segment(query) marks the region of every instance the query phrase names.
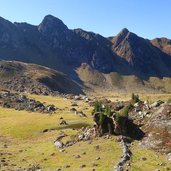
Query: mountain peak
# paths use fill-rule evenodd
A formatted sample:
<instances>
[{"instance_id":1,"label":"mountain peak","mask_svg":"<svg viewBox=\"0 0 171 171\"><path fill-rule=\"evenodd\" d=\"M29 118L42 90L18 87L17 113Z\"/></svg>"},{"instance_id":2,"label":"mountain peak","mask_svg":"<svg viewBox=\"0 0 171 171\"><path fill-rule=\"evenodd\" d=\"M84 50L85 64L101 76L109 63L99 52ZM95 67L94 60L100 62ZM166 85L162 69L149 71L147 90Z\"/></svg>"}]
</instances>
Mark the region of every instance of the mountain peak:
<instances>
[{"instance_id":1,"label":"mountain peak","mask_svg":"<svg viewBox=\"0 0 171 171\"><path fill-rule=\"evenodd\" d=\"M55 29L61 30L65 30L68 29L66 25L62 22L63 21L51 15L46 15L43 20L38 27L39 31L44 32L50 32Z\"/></svg>"},{"instance_id":2,"label":"mountain peak","mask_svg":"<svg viewBox=\"0 0 171 171\"><path fill-rule=\"evenodd\" d=\"M113 42L114 46L116 46L121 43L130 32L129 31L127 28L124 28L112 39L112 44Z\"/></svg>"},{"instance_id":3,"label":"mountain peak","mask_svg":"<svg viewBox=\"0 0 171 171\"><path fill-rule=\"evenodd\" d=\"M126 35L130 32L129 31L127 28L123 28L120 32L119 34Z\"/></svg>"},{"instance_id":4,"label":"mountain peak","mask_svg":"<svg viewBox=\"0 0 171 171\"><path fill-rule=\"evenodd\" d=\"M46 15L43 20L44 21L58 21L62 22L60 19L54 16L49 14L50 15Z\"/></svg>"}]
</instances>

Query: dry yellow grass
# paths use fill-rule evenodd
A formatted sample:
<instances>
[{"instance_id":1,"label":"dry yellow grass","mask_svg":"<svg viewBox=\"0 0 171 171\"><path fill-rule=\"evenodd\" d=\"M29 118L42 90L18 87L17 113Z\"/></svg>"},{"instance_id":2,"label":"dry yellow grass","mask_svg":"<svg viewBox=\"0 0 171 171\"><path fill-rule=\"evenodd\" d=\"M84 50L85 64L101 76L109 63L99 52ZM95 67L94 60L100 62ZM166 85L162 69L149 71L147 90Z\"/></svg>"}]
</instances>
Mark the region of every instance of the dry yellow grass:
<instances>
[{"instance_id":1,"label":"dry yellow grass","mask_svg":"<svg viewBox=\"0 0 171 171\"><path fill-rule=\"evenodd\" d=\"M168 170L165 168L171 168L171 161L170 163L167 159L167 156L163 154L159 153L156 152L152 150L146 149L141 148L138 144L138 142L134 142L131 148L131 150L133 154L131 161L131 171L145 171L143 170L149 171L157 169L162 170ZM164 163L165 166L160 166L161 163ZM142 160L142 158L146 158L146 160Z\"/></svg>"},{"instance_id":2,"label":"dry yellow grass","mask_svg":"<svg viewBox=\"0 0 171 171\"><path fill-rule=\"evenodd\" d=\"M68 123L76 122L84 124L92 124L92 119L89 110L85 111L83 109L87 107L87 103L79 102L81 106L78 108L88 115L87 119L76 116L69 111L69 107L72 101L64 99L60 97L54 97L32 96L31 97L44 102L47 104L54 104L62 110L58 110L55 114L51 115L38 113L31 113L24 111L17 111L12 109L8 109L0 108L0 118L1 122L0 129L0 152L4 153L2 156L11 161L8 162L9 165L4 168L12 168L15 170L20 167L23 169L28 168L30 164L40 164L42 168L46 171L54 170L59 167L62 167L65 171L64 165L70 164L68 165L72 166L66 170L79 170L81 164L86 164L86 168L81 170L90 170L92 167L92 163L93 159L97 164L99 164L97 168L100 170L108 170L116 163L119 158L121 154L119 143L113 143L116 142L112 140L100 139L94 140L91 145L87 142L81 142L70 147L66 149L67 153L62 153L54 147L53 140L59 135L61 131L65 132L69 137L78 133L78 130L67 129L59 125L61 115ZM40 132L44 129L53 127L58 126L60 130L57 130L45 133ZM80 154L81 158L76 160L72 154ZM100 147L99 151L95 151L94 145L99 145ZM102 158L101 162L94 159L98 156ZM86 155L81 155L82 151L86 151ZM5 143L9 148L3 148ZM12 152L12 155L7 155ZM10 166L12 164L17 166ZM105 160L102 162L103 158Z\"/></svg>"},{"instance_id":3,"label":"dry yellow grass","mask_svg":"<svg viewBox=\"0 0 171 171\"><path fill-rule=\"evenodd\" d=\"M24 111L18 111L11 109L0 108L0 153L3 153L0 158L6 158L7 162L9 165L4 168L7 170L12 168L16 171L20 166L22 170L30 165L36 164L34 165L40 164L44 171L52 171L60 167L64 170L73 171L80 171L78 170L88 171L92 169L92 163L93 161L99 165L95 167L97 171L110 171L118 161L122 153L120 145L116 140L115 135L111 139L97 138L90 144L87 142L80 142L70 147L66 148L66 152L63 153L56 149L53 143L54 139L59 135L61 131L69 135L65 140L70 139L70 136L76 135L78 131L59 125L60 121L60 117L62 117L70 124L74 123L87 124L93 124L91 114L91 109L88 104L82 101L78 101L78 110L82 110L88 117L85 119L74 115L70 110L71 100L67 100L61 97L40 96L32 95L28 96L45 103L46 104L53 104L61 110L57 110L56 113L51 115L38 113L31 113ZM132 147L133 156L132 159L132 171L139 170L153 170L159 168L162 168L157 165L158 161L167 162L166 157L159 154L153 151L141 149L136 142ZM125 94L120 95L118 94L107 94L106 98L110 98L114 100L122 98L130 98L130 95L125 96ZM167 99L169 95L147 95L150 97L145 97L145 93L141 98L149 98L153 100L160 98ZM60 129L44 133L40 132L44 129L53 127L56 126ZM142 161L138 159L142 156L147 157L147 161ZM81 158L76 159L73 155L77 155L77 154L81 155ZM85 164L86 168L80 168L80 164ZM100 146L99 151L94 148L96 145ZM64 168L65 165L70 165L70 168ZM100 160L96 161L96 157L100 157ZM5 143L9 148L4 148ZM86 155L82 155L82 152L86 152ZM96 95L99 99L101 96ZM159 157L155 158L157 154Z\"/></svg>"}]
</instances>

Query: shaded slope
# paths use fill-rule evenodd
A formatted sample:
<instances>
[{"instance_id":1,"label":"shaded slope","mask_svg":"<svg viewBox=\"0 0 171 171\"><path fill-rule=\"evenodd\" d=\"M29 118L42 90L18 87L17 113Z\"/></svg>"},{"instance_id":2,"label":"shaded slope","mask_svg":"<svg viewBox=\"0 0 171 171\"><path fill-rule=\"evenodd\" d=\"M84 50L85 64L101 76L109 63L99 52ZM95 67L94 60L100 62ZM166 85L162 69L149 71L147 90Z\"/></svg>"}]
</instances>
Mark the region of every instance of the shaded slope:
<instances>
[{"instance_id":1,"label":"shaded slope","mask_svg":"<svg viewBox=\"0 0 171 171\"><path fill-rule=\"evenodd\" d=\"M53 94L54 92L67 93L73 93L75 94L82 93L81 87L76 83L67 77L67 76L60 72L51 69L46 67L41 66L34 64L28 64L20 62L10 61L0 61L0 73L1 83L0 81L1 88L21 92L28 92L38 94Z\"/></svg>"}]
</instances>

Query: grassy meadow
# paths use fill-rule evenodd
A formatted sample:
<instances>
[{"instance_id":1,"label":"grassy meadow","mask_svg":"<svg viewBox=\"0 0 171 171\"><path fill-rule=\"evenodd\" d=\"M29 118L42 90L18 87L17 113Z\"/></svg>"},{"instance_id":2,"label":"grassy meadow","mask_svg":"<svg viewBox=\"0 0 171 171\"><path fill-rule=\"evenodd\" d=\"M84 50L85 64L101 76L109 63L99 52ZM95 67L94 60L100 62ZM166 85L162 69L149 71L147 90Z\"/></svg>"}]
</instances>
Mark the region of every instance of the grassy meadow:
<instances>
[{"instance_id":1,"label":"grassy meadow","mask_svg":"<svg viewBox=\"0 0 171 171\"><path fill-rule=\"evenodd\" d=\"M30 97L45 103L46 104L53 104L59 109L53 114L45 114L33 112L19 111L12 109L8 109L0 107L0 160L5 160L7 165L1 165L0 170L16 170L18 169L23 170L35 165L39 164L43 171L55 171L58 167L65 171L89 171L94 168L98 171L108 171L112 170L119 160L122 155L122 150L116 136L113 136L109 139L104 139L103 137L94 139L93 141L79 142L69 147L65 148L65 152L62 152L54 146L53 142L58 135L63 132L69 136L64 138L64 141L69 140L78 133L78 129L72 129L76 126L80 128L85 125L92 125L93 123L91 113L92 108L85 102L79 100L77 109L82 111L89 117L85 118L81 118L70 111L72 100L69 100L62 97L27 95ZM167 167L171 167L167 160L165 155L162 155L150 150L141 149L137 142L133 142L131 149L133 153L131 168L132 171L145 170L149 171L157 169L161 169ZM152 101L158 99L168 99L170 95L164 95L156 95L142 96L143 99L147 98L147 99ZM119 100L123 98L126 100L129 97L122 95L110 95L106 98L113 100ZM59 125L61 116L70 125L64 126ZM52 128L55 127L58 129L44 133L42 131L45 129ZM160 162L166 163L165 167L157 166ZM147 157L145 161L140 160L141 157ZM81 168L79 167L85 163L86 168ZM80 155L80 158L76 158L72 155ZM100 156L100 161L95 159ZM98 166L93 166L94 162ZM96 146L100 146L97 150ZM70 167L66 168L68 164Z\"/></svg>"}]
</instances>

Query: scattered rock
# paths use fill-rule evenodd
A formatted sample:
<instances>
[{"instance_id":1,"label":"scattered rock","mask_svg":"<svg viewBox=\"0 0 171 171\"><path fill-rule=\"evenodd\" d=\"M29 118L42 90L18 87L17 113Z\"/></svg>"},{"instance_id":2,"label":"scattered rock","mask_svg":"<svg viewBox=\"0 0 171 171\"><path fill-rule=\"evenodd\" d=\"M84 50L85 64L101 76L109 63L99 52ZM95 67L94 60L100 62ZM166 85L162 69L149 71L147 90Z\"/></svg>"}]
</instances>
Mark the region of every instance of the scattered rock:
<instances>
[{"instance_id":1,"label":"scattered rock","mask_svg":"<svg viewBox=\"0 0 171 171\"><path fill-rule=\"evenodd\" d=\"M59 140L56 140L54 143L54 145L58 148L62 148L63 147L63 143Z\"/></svg>"},{"instance_id":2,"label":"scattered rock","mask_svg":"<svg viewBox=\"0 0 171 171\"><path fill-rule=\"evenodd\" d=\"M74 108L71 108L70 110L71 112L75 112L78 111Z\"/></svg>"},{"instance_id":3,"label":"scattered rock","mask_svg":"<svg viewBox=\"0 0 171 171\"><path fill-rule=\"evenodd\" d=\"M81 156L79 155L74 155L75 158L81 158Z\"/></svg>"},{"instance_id":4,"label":"scattered rock","mask_svg":"<svg viewBox=\"0 0 171 171\"><path fill-rule=\"evenodd\" d=\"M165 163L161 163L163 162L157 164L160 166L165 166L167 164Z\"/></svg>"},{"instance_id":5,"label":"scattered rock","mask_svg":"<svg viewBox=\"0 0 171 171\"><path fill-rule=\"evenodd\" d=\"M39 164L37 165L30 165L28 169L26 170L29 171L41 171L41 168ZM21 170L20 168L19 170Z\"/></svg>"},{"instance_id":6,"label":"scattered rock","mask_svg":"<svg viewBox=\"0 0 171 171\"><path fill-rule=\"evenodd\" d=\"M68 168L72 166L69 165L64 165L64 168Z\"/></svg>"},{"instance_id":7,"label":"scattered rock","mask_svg":"<svg viewBox=\"0 0 171 171\"><path fill-rule=\"evenodd\" d=\"M64 120L63 119L60 123L60 125L68 125L66 121Z\"/></svg>"},{"instance_id":8,"label":"scattered rock","mask_svg":"<svg viewBox=\"0 0 171 171\"><path fill-rule=\"evenodd\" d=\"M55 156L55 153L51 153L53 154L50 154L50 156Z\"/></svg>"},{"instance_id":9,"label":"scattered rock","mask_svg":"<svg viewBox=\"0 0 171 171\"><path fill-rule=\"evenodd\" d=\"M74 100L81 100L81 97L76 95L75 97L74 95Z\"/></svg>"},{"instance_id":10,"label":"scattered rock","mask_svg":"<svg viewBox=\"0 0 171 171\"><path fill-rule=\"evenodd\" d=\"M76 102L72 102L71 105L72 106L78 106Z\"/></svg>"},{"instance_id":11,"label":"scattered rock","mask_svg":"<svg viewBox=\"0 0 171 171\"><path fill-rule=\"evenodd\" d=\"M97 167L99 165L97 163L93 162L92 165L92 167Z\"/></svg>"},{"instance_id":12,"label":"scattered rock","mask_svg":"<svg viewBox=\"0 0 171 171\"><path fill-rule=\"evenodd\" d=\"M50 105L46 106L42 103L33 99L30 99L25 96L26 95L21 95L14 93L3 93L5 94L1 94L2 106L2 107L7 108L12 108L16 110L25 110L30 112L34 112L49 113L53 113L56 109L57 108L53 105Z\"/></svg>"},{"instance_id":13,"label":"scattered rock","mask_svg":"<svg viewBox=\"0 0 171 171\"><path fill-rule=\"evenodd\" d=\"M4 144L4 148L8 148L8 145L6 144Z\"/></svg>"},{"instance_id":14,"label":"scattered rock","mask_svg":"<svg viewBox=\"0 0 171 171\"><path fill-rule=\"evenodd\" d=\"M150 105L150 108L158 107L165 102L162 102L164 101L159 100L155 102Z\"/></svg>"},{"instance_id":15,"label":"scattered rock","mask_svg":"<svg viewBox=\"0 0 171 171\"><path fill-rule=\"evenodd\" d=\"M65 152L65 149L62 149L58 151L62 152L61 153Z\"/></svg>"},{"instance_id":16,"label":"scattered rock","mask_svg":"<svg viewBox=\"0 0 171 171\"><path fill-rule=\"evenodd\" d=\"M171 153L170 153L166 156L168 157L168 161L171 161Z\"/></svg>"},{"instance_id":17,"label":"scattered rock","mask_svg":"<svg viewBox=\"0 0 171 171\"><path fill-rule=\"evenodd\" d=\"M75 115L79 116L80 117L87 117L86 114L85 114L81 111L75 111Z\"/></svg>"},{"instance_id":18,"label":"scattered rock","mask_svg":"<svg viewBox=\"0 0 171 171\"><path fill-rule=\"evenodd\" d=\"M57 168L56 171L61 171L61 168Z\"/></svg>"},{"instance_id":19,"label":"scattered rock","mask_svg":"<svg viewBox=\"0 0 171 171\"><path fill-rule=\"evenodd\" d=\"M141 157L140 160L145 161L148 159L145 157Z\"/></svg>"},{"instance_id":20,"label":"scattered rock","mask_svg":"<svg viewBox=\"0 0 171 171\"><path fill-rule=\"evenodd\" d=\"M2 163L6 162L3 158L1 161Z\"/></svg>"},{"instance_id":21,"label":"scattered rock","mask_svg":"<svg viewBox=\"0 0 171 171\"><path fill-rule=\"evenodd\" d=\"M79 167L81 168L85 168L86 166L87 165L83 164Z\"/></svg>"},{"instance_id":22,"label":"scattered rock","mask_svg":"<svg viewBox=\"0 0 171 171\"><path fill-rule=\"evenodd\" d=\"M96 157L96 160L100 160L101 158L100 157Z\"/></svg>"},{"instance_id":23,"label":"scattered rock","mask_svg":"<svg viewBox=\"0 0 171 171\"><path fill-rule=\"evenodd\" d=\"M49 131L49 129L44 129L42 132L44 133Z\"/></svg>"},{"instance_id":24,"label":"scattered rock","mask_svg":"<svg viewBox=\"0 0 171 171\"><path fill-rule=\"evenodd\" d=\"M101 146L97 145L93 147L96 149L94 150L99 150L101 148L99 147Z\"/></svg>"},{"instance_id":25,"label":"scattered rock","mask_svg":"<svg viewBox=\"0 0 171 171\"><path fill-rule=\"evenodd\" d=\"M53 105L49 105L48 107L47 105L47 110L48 112L52 112L56 111L56 107Z\"/></svg>"}]
</instances>

